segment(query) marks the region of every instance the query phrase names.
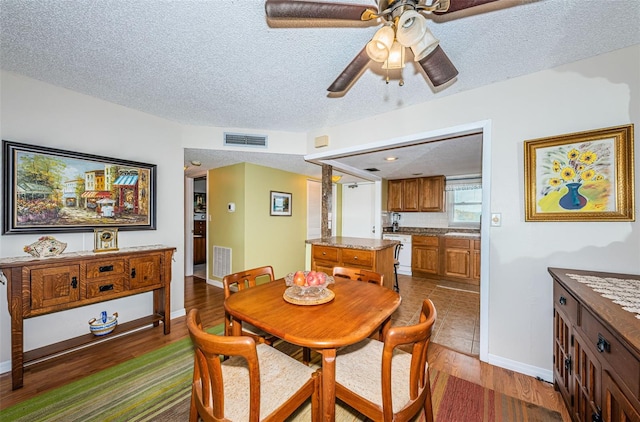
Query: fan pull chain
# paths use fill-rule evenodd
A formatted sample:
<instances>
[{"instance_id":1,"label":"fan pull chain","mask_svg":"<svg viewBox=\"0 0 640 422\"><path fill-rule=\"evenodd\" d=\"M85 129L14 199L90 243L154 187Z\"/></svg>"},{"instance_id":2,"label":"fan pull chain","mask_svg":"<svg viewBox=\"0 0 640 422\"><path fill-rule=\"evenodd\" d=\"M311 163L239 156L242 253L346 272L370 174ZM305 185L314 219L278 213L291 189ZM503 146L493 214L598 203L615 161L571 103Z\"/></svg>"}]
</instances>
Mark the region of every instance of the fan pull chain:
<instances>
[{"instance_id":1,"label":"fan pull chain","mask_svg":"<svg viewBox=\"0 0 640 422\"><path fill-rule=\"evenodd\" d=\"M390 80L389 75L389 71L390 70L386 69L386 78L385 80L386 84L389 84ZM402 70L400 70L400 75L399 86L404 86L404 81L402 77Z\"/></svg>"}]
</instances>

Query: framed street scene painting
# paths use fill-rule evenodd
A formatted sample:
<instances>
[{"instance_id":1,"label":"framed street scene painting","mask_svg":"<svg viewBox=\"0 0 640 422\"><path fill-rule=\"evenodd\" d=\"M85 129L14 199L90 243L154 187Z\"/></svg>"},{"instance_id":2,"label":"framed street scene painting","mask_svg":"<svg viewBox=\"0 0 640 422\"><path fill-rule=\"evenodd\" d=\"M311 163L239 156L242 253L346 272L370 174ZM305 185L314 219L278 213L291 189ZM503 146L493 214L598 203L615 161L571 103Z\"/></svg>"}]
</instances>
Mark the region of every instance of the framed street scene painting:
<instances>
[{"instance_id":1,"label":"framed street scene painting","mask_svg":"<svg viewBox=\"0 0 640 422\"><path fill-rule=\"evenodd\" d=\"M156 169L155 165L19 143L5 140L3 144L3 234L70 232L91 232L98 227L110 227L122 230L154 230L156 225Z\"/></svg>"}]
</instances>

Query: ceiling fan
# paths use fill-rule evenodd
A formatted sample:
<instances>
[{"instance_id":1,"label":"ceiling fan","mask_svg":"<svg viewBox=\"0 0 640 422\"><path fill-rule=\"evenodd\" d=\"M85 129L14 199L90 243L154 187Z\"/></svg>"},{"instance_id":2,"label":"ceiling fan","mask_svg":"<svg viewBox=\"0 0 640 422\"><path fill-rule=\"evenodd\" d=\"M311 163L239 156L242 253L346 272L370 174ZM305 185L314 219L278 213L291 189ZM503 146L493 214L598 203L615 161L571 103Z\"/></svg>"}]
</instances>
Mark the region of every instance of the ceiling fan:
<instances>
[{"instance_id":1,"label":"ceiling fan","mask_svg":"<svg viewBox=\"0 0 640 422\"><path fill-rule=\"evenodd\" d=\"M415 60L424 71L434 88L451 80L458 75L458 71L440 46L438 41L427 27L424 14L433 13L438 15L450 13L491 2L497 0L377 0L378 6L329 2L320 2L300 0L266 0L265 7L267 17L271 19L329 19L359 21L379 20L382 24L372 39L357 55L330 86L327 91L338 93L346 90L371 60L382 63L382 69L401 69L404 65L405 48L411 48Z\"/></svg>"}]
</instances>

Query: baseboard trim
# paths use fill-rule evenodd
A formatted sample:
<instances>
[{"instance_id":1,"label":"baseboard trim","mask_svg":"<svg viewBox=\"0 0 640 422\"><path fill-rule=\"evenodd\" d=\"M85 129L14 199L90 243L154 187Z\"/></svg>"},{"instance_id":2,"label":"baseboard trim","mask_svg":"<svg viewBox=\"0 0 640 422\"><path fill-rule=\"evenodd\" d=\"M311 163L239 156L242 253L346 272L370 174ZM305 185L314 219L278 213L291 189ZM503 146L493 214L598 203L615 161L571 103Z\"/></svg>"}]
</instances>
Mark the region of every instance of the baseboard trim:
<instances>
[{"instance_id":1,"label":"baseboard trim","mask_svg":"<svg viewBox=\"0 0 640 422\"><path fill-rule=\"evenodd\" d=\"M488 354L486 362L492 365L511 370L549 382L553 382L553 371L546 369L526 364L499 356L491 354Z\"/></svg>"}]
</instances>

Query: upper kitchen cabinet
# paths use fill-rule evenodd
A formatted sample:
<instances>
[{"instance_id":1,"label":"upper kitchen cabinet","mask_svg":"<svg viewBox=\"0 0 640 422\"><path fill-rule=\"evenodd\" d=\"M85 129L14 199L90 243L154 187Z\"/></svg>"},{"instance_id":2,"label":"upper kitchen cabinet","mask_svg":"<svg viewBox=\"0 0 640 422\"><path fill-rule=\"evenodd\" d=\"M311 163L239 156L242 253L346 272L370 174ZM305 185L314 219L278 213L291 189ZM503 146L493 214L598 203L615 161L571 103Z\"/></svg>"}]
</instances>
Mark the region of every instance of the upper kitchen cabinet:
<instances>
[{"instance_id":1,"label":"upper kitchen cabinet","mask_svg":"<svg viewBox=\"0 0 640 422\"><path fill-rule=\"evenodd\" d=\"M403 191L403 180L389 180L388 183L387 208L388 211L402 211L402 207L403 203L402 201Z\"/></svg>"},{"instance_id":2,"label":"upper kitchen cabinet","mask_svg":"<svg viewBox=\"0 0 640 422\"><path fill-rule=\"evenodd\" d=\"M424 212L445 212L445 202L444 198L445 194L445 176L435 176L431 177L420 178L419 205L419 211Z\"/></svg>"},{"instance_id":3,"label":"upper kitchen cabinet","mask_svg":"<svg viewBox=\"0 0 640 422\"><path fill-rule=\"evenodd\" d=\"M444 192L445 176L436 176L431 177L391 180L388 181L388 197L387 210L391 212L444 212Z\"/></svg>"}]
</instances>

